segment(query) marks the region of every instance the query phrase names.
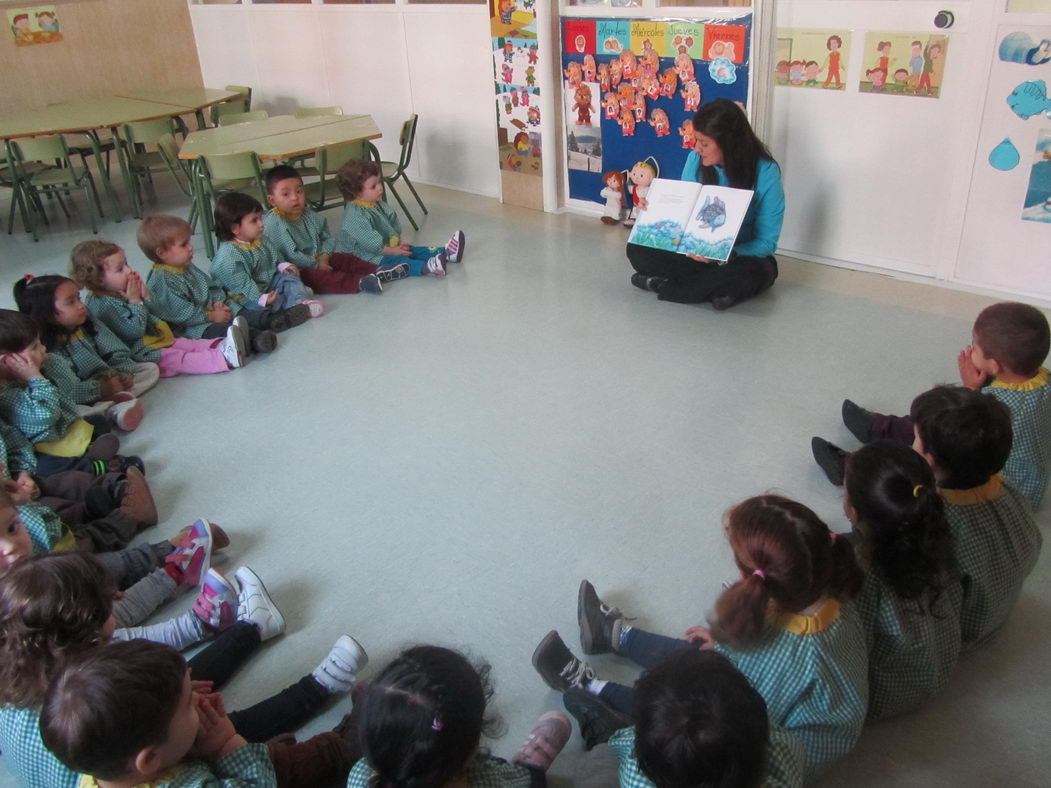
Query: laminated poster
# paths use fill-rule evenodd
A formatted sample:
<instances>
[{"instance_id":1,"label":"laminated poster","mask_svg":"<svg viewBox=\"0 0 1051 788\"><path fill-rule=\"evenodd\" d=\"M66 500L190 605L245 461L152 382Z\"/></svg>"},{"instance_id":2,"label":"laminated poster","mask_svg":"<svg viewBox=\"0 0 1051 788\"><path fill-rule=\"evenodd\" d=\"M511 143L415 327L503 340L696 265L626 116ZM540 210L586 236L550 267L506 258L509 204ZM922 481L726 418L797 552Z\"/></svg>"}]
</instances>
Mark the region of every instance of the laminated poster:
<instances>
[{"instance_id":1,"label":"laminated poster","mask_svg":"<svg viewBox=\"0 0 1051 788\"><path fill-rule=\"evenodd\" d=\"M1051 223L1051 129L1041 129L1038 135L1032 162L1029 181L1022 216L1024 220Z\"/></svg>"},{"instance_id":2,"label":"laminated poster","mask_svg":"<svg viewBox=\"0 0 1051 788\"><path fill-rule=\"evenodd\" d=\"M7 11L8 20L17 46L26 46L59 42L64 39L60 31L58 17L54 6L36 6L36 7L12 9Z\"/></svg>"},{"instance_id":3,"label":"laminated poster","mask_svg":"<svg viewBox=\"0 0 1051 788\"><path fill-rule=\"evenodd\" d=\"M495 113L497 122L499 161L500 170L542 176L541 115L539 103L538 71L540 67L540 55L535 26L535 0L490 0L491 29L493 49L493 72L495 84Z\"/></svg>"},{"instance_id":4,"label":"laminated poster","mask_svg":"<svg viewBox=\"0 0 1051 788\"><path fill-rule=\"evenodd\" d=\"M866 36L863 50L862 71L859 81L859 92L891 95L939 98L948 51L948 36L943 34L896 32L868 32Z\"/></svg>"},{"instance_id":5,"label":"laminated poster","mask_svg":"<svg viewBox=\"0 0 1051 788\"><path fill-rule=\"evenodd\" d=\"M834 90L845 90L847 82L847 64L850 58L851 31L843 29L811 30L806 29L782 28L777 31L774 80L776 85Z\"/></svg>"}]
</instances>

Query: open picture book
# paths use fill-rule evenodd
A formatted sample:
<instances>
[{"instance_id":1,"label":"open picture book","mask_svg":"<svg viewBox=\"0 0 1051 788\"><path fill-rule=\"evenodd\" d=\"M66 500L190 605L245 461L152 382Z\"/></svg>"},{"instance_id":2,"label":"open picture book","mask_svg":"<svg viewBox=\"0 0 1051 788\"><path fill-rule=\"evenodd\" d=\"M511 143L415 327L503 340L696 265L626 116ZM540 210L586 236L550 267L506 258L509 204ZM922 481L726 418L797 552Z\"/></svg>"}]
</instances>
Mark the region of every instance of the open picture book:
<instances>
[{"instance_id":1,"label":"open picture book","mask_svg":"<svg viewBox=\"0 0 1051 788\"><path fill-rule=\"evenodd\" d=\"M672 251L684 254L693 254L719 261L727 261L754 193L750 190L660 178L653 180L646 196L648 207L639 215L627 242Z\"/></svg>"}]
</instances>

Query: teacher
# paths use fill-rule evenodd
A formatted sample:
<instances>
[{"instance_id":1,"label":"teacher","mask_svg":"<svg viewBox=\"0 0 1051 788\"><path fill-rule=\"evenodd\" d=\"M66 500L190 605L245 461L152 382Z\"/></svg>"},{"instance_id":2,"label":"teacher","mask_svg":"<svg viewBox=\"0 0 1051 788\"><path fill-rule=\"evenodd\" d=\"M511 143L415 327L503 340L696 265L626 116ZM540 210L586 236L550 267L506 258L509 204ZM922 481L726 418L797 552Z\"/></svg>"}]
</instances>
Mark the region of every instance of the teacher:
<instances>
[{"instance_id":1,"label":"teacher","mask_svg":"<svg viewBox=\"0 0 1051 788\"><path fill-rule=\"evenodd\" d=\"M631 276L632 285L657 293L660 300L682 303L710 302L715 309L724 310L769 288L779 275L774 255L782 226L785 205L780 168L763 143L757 138L740 106L729 99L717 99L702 106L693 118L695 144L686 161L681 179L755 191L729 260L721 263L695 255L689 255L628 243L627 256L636 273Z\"/></svg>"}]
</instances>

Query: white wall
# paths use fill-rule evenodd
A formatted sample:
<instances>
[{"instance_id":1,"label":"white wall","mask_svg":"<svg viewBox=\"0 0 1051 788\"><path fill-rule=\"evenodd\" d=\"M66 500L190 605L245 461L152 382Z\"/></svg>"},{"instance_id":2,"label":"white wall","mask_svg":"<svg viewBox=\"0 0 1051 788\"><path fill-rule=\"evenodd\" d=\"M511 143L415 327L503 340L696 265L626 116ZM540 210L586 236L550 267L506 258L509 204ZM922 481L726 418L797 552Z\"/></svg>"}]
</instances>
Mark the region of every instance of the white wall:
<instances>
[{"instance_id":1,"label":"white wall","mask_svg":"<svg viewBox=\"0 0 1051 788\"><path fill-rule=\"evenodd\" d=\"M214 87L237 83L253 87L253 106L277 114L289 113L299 106L341 105L346 113L362 112L373 116L385 137L375 142L385 160L397 160L400 124L414 111L420 118L410 175L421 181L491 196L499 195L499 174L492 99L493 83L486 5L384 6L268 5L190 5L204 85Z\"/></svg>"}]
</instances>

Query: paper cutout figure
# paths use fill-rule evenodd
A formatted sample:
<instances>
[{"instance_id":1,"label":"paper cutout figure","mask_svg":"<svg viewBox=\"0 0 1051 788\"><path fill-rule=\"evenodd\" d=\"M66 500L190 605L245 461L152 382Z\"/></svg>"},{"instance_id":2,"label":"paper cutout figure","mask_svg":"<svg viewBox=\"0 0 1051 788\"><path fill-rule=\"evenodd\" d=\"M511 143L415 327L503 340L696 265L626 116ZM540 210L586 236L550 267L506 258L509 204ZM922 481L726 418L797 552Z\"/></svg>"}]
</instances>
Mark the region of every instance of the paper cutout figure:
<instances>
[{"instance_id":1,"label":"paper cutout figure","mask_svg":"<svg viewBox=\"0 0 1051 788\"><path fill-rule=\"evenodd\" d=\"M657 137L667 136L670 132L670 122L667 113L662 109L656 108L652 110L649 123L654 129Z\"/></svg>"},{"instance_id":2,"label":"paper cutout figure","mask_svg":"<svg viewBox=\"0 0 1051 788\"><path fill-rule=\"evenodd\" d=\"M630 49L626 49L621 52L619 57L621 65L621 69L622 77L630 79L637 76L638 62L634 53Z\"/></svg>"},{"instance_id":3,"label":"paper cutout figure","mask_svg":"<svg viewBox=\"0 0 1051 788\"><path fill-rule=\"evenodd\" d=\"M611 78L609 65L606 63L598 64L597 71L597 75L599 82L601 91L605 93L610 90L611 84Z\"/></svg>"},{"instance_id":4,"label":"paper cutout figure","mask_svg":"<svg viewBox=\"0 0 1051 788\"><path fill-rule=\"evenodd\" d=\"M678 75L675 68L669 67L662 72L661 81L661 95L668 98L673 97L677 89L678 83Z\"/></svg>"},{"instance_id":5,"label":"paper cutout figure","mask_svg":"<svg viewBox=\"0 0 1051 788\"><path fill-rule=\"evenodd\" d=\"M617 117L619 110L619 102L617 94L610 92L606 92L603 97L603 105L605 112L605 118L609 119L613 119Z\"/></svg>"},{"instance_id":6,"label":"paper cutout figure","mask_svg":"<svg viewBox=\"0 0 1051 788\"><path fill-rule=\"evenodd\" d=\"M634 114L636 123L644 122L646 117L646 106L644 94L640 92L636 92L634 98Z\"/></svg>"},{"instance_id":7,"label":"paper cutout figure","mask_svg":"<svg viewBox=\"0 0 1051 788\"><path fill-rule=\"evenodd\" d=\"M586 54L583 59L583 80L587 82L594 82L596 79L597 70L596 63L594 56L590 54Z\"/></svg>"},{"instance_id":8,"label":"paper cutout figure","mask_svg":"<svg viewBox=\"0 0 1051 788\"><path fill-rule=\"evenodd\" d=\"M684 83L692 81L695 79L694 63L688 54L680 53L675 58L675 67L678 73L679 80Z\"/></svg>"},{"instance_id":9,"label":"paper cutout figure","mask_svg":"<svg viewBox=\"0 0 1051 788\"><path fill-rule=\"evenodd\" d=\"M1008 104L1019 118L1027 119L1045 112L1051 118L1051 101L1048 97L1046 84L1045 80L1031 80L1018 85L1006 99Z\"/></svg>"},{"instance_id":10,"label":"paper cutout figure","mask_svg":"<svg viewBox=\"0 0 1051 788\"><path fill-rule=\"evenodd\" d=\"M678 131L682 138L682 148L687 149L691 149L695 147L694 129L693 124L691 119L686 119L683 122Z\"/></svg>"},{"instance_id":11,"label":"paper cutout figure","mask_svg":"<svg viewBox=\"0 0 1051 788\"><path fill-rule=\"evenodd\" d=\"M697 111L701 102L701 92L699 84L695 81L687 81L683 86L681 94L684 99L684 108L686 111L693 112Z\"/></svg>"},{"instance_id":12,"label":"paper cutout figure","mask_svg":"<svg viewBox=\"0 0 1051 788\"><path fill-rule=\"evenodd\" d=\"M634 136L635 126L635 117L633 111L630 109L622 109L620 114L619 123L621 127L622 136Z\"/></svg>"},{"instance_id":13,"label":"paper cutout figure","mask_svg":"<svg viewBox=\"0 0 1051 788\"><path fill-rule=\"evenodd\" d=\"M1020 155L1018 150L1009 138L1004 138L990 153L988 159L990 165L996 169L1003 171L1007 171L1016 167L1020 161Z\"/></svg>"},{"instance_id":14,"label":"paper cutout figure","mask_svg":"<svg viewBox=\"0 0 1051 788\"><path fill-rule=\"evenodd\" d=\"M614 58L609 62L610 80L610 84L611 88L617 88L620 84L622 80L622 66L619 58Z\"/></svg>"},{"instance_id":15,"label":"paper cutout figure","mask_svg":"<svg viewBox=\"0 0 1051 788\"><path fill-rule=\"evenodd\" d=\"M574 90L581 84L583 77L583 71L582 64L576 61L572 61L568 63L564 73L567 79L569 89Z\"/></svg>"},{"instance_id":16,"label":"paper cutout figure","mask_svg":"<svg viewBox=\"0 0 1051 788\"><path fill-rule=\"evenodd\" d=\"M720 57L712 61L709 65L709 76L716 82L720 84L733 84L736 80L736 66L730 59ZM814 82L816 85L816 74L817 64L814 63Z\"/></svg>"},{"instance_id":17,"label":"paper cutout figure","mask_svg":"<svg viewBox=\"0 0 1051 788\"><path fill-rule=\"evenodd\" d=\"M999 57L1002 61L1033 65L1040 65L1051 60L1051 40L1045 38L1036 43L1027 32L1019 31L1007 35L1001 42L999 48Z\"/></svg>"}]
</instances>

